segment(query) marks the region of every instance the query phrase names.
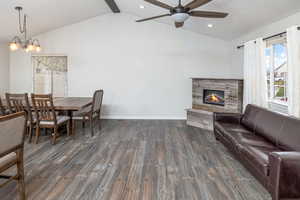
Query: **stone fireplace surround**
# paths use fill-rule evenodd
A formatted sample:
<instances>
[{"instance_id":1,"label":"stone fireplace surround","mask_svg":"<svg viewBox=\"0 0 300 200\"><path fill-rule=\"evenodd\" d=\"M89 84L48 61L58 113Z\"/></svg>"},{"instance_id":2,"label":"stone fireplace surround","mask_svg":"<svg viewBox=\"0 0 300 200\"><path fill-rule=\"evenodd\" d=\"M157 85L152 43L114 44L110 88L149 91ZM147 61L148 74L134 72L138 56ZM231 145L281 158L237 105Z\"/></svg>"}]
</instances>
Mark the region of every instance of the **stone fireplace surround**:
<instances>
[{"instance_id":1,"label":"stone fireplace surround","mask_svg":"<svg viewBox=\"0 0 300 200\"><path fill-rule=\"evenodd\" d=\"M241 113L243 105L243 80L239 79L227 79L205 78L192 78L192 94L193 100L191 109L187 109L187 124L193 126L199 127L204 129L213 130L213 112L222 112ZM209 90L224 91L224 99L225 101L223 106L219 105L207 104L203 102L204 96L204 90Z\"/></svg>"}]
</instances>

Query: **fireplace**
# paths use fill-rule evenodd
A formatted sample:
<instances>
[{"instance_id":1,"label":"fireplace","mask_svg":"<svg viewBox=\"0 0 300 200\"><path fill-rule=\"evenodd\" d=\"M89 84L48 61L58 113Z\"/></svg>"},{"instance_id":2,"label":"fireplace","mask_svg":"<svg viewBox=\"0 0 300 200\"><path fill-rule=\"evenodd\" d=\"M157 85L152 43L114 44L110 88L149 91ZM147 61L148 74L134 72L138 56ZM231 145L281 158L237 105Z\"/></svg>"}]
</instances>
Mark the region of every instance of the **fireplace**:
<instances>
[{"instance_id":1,"label":"fireplace","mask_svg":"<svg viewBox=\"0 0 300 200\"><path fill-rule=\"evenodd\" d=\"M225 98L224 98L225 96L224 91L218 90L212 90L204 89L203 92L203 103L205 104L209 104L221 106L225 106Z\"/></svg>"},{"instance_id":2,"label":"fireplace","mask_svg":"<svg viewBox=\"0 0 300 200\"><path fill-rule=\"evenodd\" d=\"M192 108L187 110L187 124L193 126L212 131L214 128L213 112L237 113L241 113L243 105L243 80L237 79L227 79L205 78L192 78Z\"/></svg>"}]
</instances>

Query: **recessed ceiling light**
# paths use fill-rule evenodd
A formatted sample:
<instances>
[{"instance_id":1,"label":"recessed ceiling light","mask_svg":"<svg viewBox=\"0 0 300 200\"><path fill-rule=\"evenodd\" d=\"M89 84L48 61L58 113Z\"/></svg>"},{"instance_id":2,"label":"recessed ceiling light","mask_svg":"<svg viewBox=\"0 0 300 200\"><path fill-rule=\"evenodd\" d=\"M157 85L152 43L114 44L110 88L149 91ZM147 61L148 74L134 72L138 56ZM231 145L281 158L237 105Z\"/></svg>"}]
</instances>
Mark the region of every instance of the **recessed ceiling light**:
<instances>
[{"instance_id":1,"label":"recessed ceiling light","mask_svg":"<svg viewBox=\"0 0 300 200\"><path fill-rule=\"evenodd\" d=\"M209 28L213 28L213 24L209 24L207 25Z\"/></svg>"},{"instance_id":2,"label":"recessed ceiling light","mask_svg":"<svg viewBox=\"0 0 300 200\"><path fill-rule=\"evenodd\" d=\"M139 7L140 9L144 9L146 7L144 5L140 5Z\"/></svg>"}]
</instances>

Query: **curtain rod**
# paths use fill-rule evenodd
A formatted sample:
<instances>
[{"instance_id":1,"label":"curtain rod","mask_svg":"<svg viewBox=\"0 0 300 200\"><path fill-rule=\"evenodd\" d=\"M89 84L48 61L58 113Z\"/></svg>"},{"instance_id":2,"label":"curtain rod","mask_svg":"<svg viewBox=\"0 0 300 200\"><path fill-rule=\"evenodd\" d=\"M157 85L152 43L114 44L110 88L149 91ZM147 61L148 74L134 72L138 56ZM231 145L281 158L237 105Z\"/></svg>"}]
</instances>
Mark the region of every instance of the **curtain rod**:
<instances>
[{"instance_id":1,"label":"curtain rod","mask_svg":"<svg viewBox=\"0 0 300 200\"><path fill-rule=\"evenodd\" d=\"M262 39L265 41L265 40L269 40L269 39L283 35L287 33L286 31L284 32L283 32L267 37ZM238 48L236 49L240 49L244 47L246 45L241 45L236 47ZM300 30L300 27L298 27L298 30Z\"/></svg>"}]
</instances>

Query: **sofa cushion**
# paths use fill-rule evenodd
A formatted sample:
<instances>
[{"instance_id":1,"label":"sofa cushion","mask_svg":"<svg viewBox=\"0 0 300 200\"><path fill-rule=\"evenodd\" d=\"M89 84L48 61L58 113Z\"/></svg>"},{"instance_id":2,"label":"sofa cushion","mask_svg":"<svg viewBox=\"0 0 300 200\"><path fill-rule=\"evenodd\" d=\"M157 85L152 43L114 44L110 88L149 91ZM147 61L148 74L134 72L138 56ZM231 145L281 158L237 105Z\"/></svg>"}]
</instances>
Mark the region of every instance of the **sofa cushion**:
<instances>
[{"instance_id":1,"label":"sofa cushion","mask_svg":"<svg viewBox=\"0 0 300 200\"><path fill-rule=\"evenodd\" d=\"M278 137L277 142L278 147L284 150L289 151L300 151L300 120L298 119L285 116L284 124L282 129L281 132Z\"/></svg>"},{"instance_id":2,"label":"sofa cushion","mask_svg":"<svg viewBox=\"0 0 300 200\"><path fill-rule=\"evenodd\" d=\"M239 137L238 140L239 144L241 144L243 146L260 147L267 148L274 148L275 146L275 144L273 144L261 136L252 134L254 135L243 135L243 137Z\"/></svg>"},{"instance_id":3,"label":"sofa cushion","mask_svg":"<svg viewBox=\"0 0 300 200\"><path fill-rule=\"evenodd\" d=\"M219 131L225 132L231 130L229 131L240 132L244 132L251 133L251 131L247 130L243 125L239 124L228 123L220 122L215 122L215 128L221 130Z\"/></svg>"},{"instance_id":4,"label":"sofa cushion","mask_svg":"<svg viewBox=\"0 0 300 200\"><path fill-rule=\"evenodd\" d=\"M219 131L223 137L224 137L228 140L233 144L235 145L239 145L241 138L245 137L249 136L247 137L255 136L254 134L241 125L240 124L224 123L220 122L216 122L215 125L215 129L219 130Z\"/></svg>"},{"instance_id":5,"label":"sofa cushion","mask_svg":"<svg viewBox=\"0 0 300 200\"><path fill-rule=\"evenodd\" d=\"M263 137L259 135L257 135L243 127L243 125L237 124L225 123L217 122L215 123L215 127L218 131L219 129L220 134L228 140L232 142L233 144L243 146L261 147L268 148L275 148L275 144L274 144L267 140Z\"/></svg>"},{"instance_id":6,"label":"sofa cushion","mask_svg":"<svg viewBox=\"0 0 300 200\"><path fill-rule=\"evenodd\" d=\"M279 151L279 149L277 147L273 146L266 147L258 146L247 145L243 145L243 147L240 152L242 156L250 162L256 169L256 170L261 172L266 176L268 176L269 172L269 154L275 151Z\"/></svg>"},{"instance_id":7,"label":"sofa cushion","mask_svg":"<svg viewBox=\"0 0 300 200\"><path fill-rule=\"evenodd\" d=\"M241 123L251 131L254 131L255 129L256 123L256 119L258 115L261 110L262 109L254 105L248 104L244 113L244 115L241 121Z\"/></svg>"}]
</instances>

